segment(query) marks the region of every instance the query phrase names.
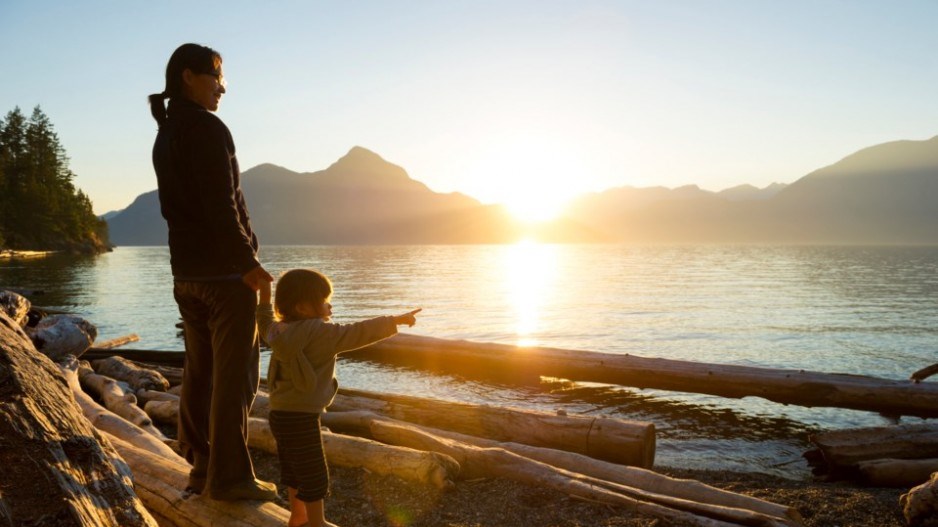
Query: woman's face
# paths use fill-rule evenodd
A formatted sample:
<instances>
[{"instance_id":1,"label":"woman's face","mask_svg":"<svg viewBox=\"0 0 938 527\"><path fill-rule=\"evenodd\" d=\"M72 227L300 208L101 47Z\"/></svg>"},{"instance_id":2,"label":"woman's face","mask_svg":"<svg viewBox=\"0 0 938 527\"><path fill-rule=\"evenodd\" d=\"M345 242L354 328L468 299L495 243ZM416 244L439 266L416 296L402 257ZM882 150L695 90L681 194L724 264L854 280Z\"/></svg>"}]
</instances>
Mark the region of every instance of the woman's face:
<instances>
[{"instance_id":1,"label":"woman's face","mask_svg":"<svg viewBox=\"0 0 938 527\"><path fill-rule=\"evenodd\" d=\"M226 83L223 74L221 65L219 64L218 68L214 71L210 73L195 73L188 69L185 70L183 74L185 83L186 95L189 99L210 111L217 111L222 94L226 93Z\"/></svg>"}]
</instances>

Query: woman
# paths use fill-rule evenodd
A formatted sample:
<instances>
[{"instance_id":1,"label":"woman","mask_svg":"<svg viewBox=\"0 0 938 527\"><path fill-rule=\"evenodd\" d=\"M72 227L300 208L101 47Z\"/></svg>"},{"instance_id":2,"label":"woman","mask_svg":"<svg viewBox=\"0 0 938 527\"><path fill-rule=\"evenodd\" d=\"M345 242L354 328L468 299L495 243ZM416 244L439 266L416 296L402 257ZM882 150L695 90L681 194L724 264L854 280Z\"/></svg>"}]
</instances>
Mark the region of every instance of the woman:
<instances>
[{"instance_id":1,"label":"woman","mask_svg":"<svg viewBox=\"0 0 938 527\"><path fill-rule=\"evenodd\" d=\"M240 175L231 133L215 113L226 90L220 53L198 44L184 44L174 51L167 66L164 92L149 96L151 111L159 126L153 150L153 162L158 182L161 211L168 224L171 266L174 279L174 295L184 323L186 356L179 415L178 438L185 457L192 465L188 490L221 500L256 499L276 499L276 485L256 479L247 445L247 418L259 384L259 351L254 314L260 284L273 280L257 259L258 241L252 230L240 184Z\"/></svg>"}]
</instances>

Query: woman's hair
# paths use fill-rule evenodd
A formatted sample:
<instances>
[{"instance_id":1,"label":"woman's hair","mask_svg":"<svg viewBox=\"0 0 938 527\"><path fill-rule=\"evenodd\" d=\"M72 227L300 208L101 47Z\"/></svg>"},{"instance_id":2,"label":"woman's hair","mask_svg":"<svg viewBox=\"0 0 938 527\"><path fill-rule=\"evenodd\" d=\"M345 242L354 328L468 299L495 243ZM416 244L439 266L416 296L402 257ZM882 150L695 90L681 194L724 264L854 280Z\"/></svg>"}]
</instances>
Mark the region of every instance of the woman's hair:
<instances>
[{"instance_id":1,"label":"woman's hair","mask_svg":"<svg viewBox=\"0 0 938 527\"><path fill-rule=\"evenodd\" d=\"M286 272L280 278L277 284L274 302L274 306L279 319L285 322L292 322L305 318L296 312L297 305L301 303L317 303L326 302L332 295L332 285L329 279L320 272L310 269L295 269Z\"/></svg>"},{"instance_id":2,"label":"woman's hair","mask_svg":"<svg viewBox=\"0 0 938 527\"><path fill-rule=\"evenodd\" d=\"M149 95L149 101L152 115L160 126L164 123L167 117L164 99L169 98L180 98L184 96L183 73L187 68L195 73L211 73L216 71L222 62L221 55L216 51L208 47L197 44L187 43L178 47L171 56L166 68L165 79L165 87L163 93Z\"/></svg>"}]
</instances>

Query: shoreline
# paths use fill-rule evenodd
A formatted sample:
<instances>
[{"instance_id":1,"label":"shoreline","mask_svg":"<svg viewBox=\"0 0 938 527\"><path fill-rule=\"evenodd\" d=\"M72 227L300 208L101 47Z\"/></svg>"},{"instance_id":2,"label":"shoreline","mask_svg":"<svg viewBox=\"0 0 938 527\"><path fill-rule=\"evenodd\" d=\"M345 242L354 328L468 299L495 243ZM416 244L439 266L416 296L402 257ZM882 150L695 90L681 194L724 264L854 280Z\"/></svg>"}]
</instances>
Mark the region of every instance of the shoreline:
<instances>
[{"instance_id":1,"label":"shoreline","mask_svg":"<svg viewBox=\"0 0 938 527\"><path fill-rule=\"evenodd\" d=\"M0 252L0 260L31 259L47 257L58 252L54 250L43 251L25 250L2 249Z\"/></svg>"}]
</instances>

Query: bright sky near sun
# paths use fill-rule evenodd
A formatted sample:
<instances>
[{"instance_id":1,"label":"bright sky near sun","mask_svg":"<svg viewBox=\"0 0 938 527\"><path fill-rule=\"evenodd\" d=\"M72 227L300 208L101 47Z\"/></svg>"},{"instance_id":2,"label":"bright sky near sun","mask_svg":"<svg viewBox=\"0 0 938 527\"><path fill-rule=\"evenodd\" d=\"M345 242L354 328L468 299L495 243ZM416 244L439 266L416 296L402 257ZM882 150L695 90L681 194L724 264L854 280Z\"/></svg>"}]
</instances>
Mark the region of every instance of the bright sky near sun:
<instances>
[{"instance_id":1,"label":"bright sky near sun","mask_svg":"<svg viewBox=\"0 0 938 527\"><path fill-rule=\"evenodd\" d=\"M218 114L232 130L243 170L267 161L302 173L324 169L356 145L370 149L438 192L459 191L488 203L501 202L532 213L558 207L575 194L621 186L679 186L692 183L713 191L743 184L789 183L866 146L901 139L927 139L938 134L938 2L931 0L646 0L594 1L510 0L377 2L261 1L191 2L0 0L0 111L4 115L18 105L27 115L37 104L50 117L70 158L77 185L89 194L98 213L121 208L156 185L149 157L156 128L146 105L147 94L162 91L165 63L177 45L192 41L220 50L229 87Z\"/></svg>"}]
</instances>

